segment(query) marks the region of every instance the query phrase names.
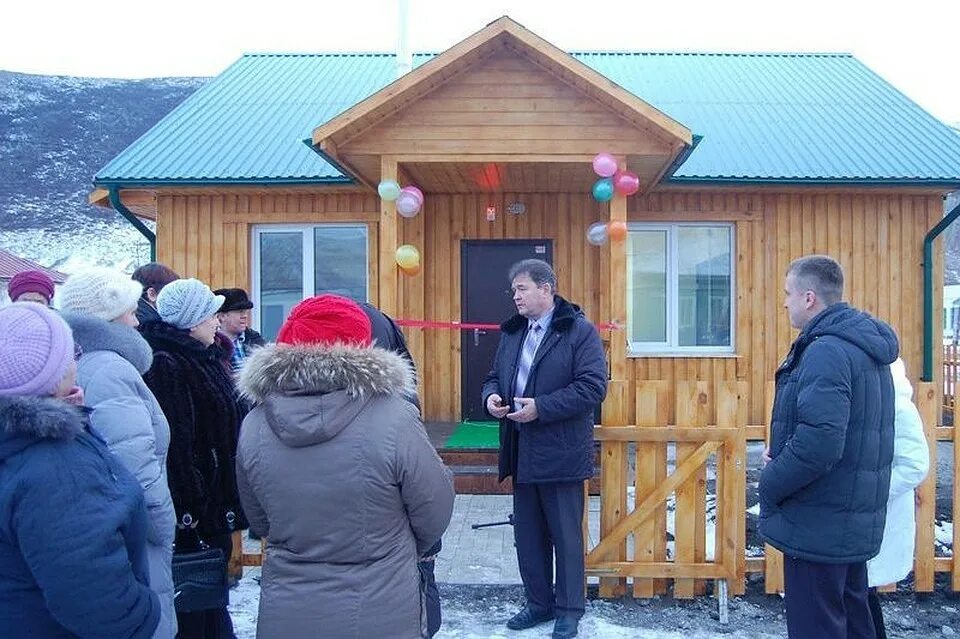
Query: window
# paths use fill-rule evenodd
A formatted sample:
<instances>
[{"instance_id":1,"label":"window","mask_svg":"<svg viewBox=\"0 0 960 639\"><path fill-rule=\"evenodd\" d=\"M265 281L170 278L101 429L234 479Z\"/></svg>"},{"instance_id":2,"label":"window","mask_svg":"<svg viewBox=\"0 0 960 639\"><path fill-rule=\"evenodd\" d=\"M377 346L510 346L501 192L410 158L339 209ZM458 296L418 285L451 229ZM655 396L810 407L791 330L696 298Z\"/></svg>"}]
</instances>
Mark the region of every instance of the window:
<instances>
[{"instance_id":1,"label":"window","mask_svg":"<svg viewBox=\"0 0 960 639\"><path fill-rule=\"evenodd\" d=\"M734 353L733 224L636 224L629 226L627 253L627 330L631 351L637 353Z\"/></svg>"},{"instance_id":2,"label":"window","mask_svg":"<svg viewBox=\"0 0 960 639\"><path fill-rule=\"evenodd\" d=\"M366 225L336 224L298 226L282 225L267 225L255 227L253 239L254 250L253 263L254 324L267 340L274 340L283 322L295 305L307 297L323 293L334 293L359 301L368 301L368 246Z\"/></svg>"}]
</instances>

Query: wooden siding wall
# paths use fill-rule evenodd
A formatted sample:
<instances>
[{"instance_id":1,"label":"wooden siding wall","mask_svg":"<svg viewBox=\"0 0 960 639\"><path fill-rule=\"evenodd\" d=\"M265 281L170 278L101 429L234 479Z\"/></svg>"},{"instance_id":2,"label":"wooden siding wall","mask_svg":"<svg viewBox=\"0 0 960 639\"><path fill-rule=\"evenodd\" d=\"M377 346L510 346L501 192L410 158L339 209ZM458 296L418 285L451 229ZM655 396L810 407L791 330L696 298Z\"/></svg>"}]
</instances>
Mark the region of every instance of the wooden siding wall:
<instances>
[{"instance_id":1,"label":"wooden siding wall","mask_svg":"<svg viewBox=\"0 0 960 639\"><path fill-rule=\"evenodd\" d=\"M665 380L671 386L683 380L748 382L748 423L764 423L764 389L795 335L781 306L783 275L791 259L814 252L837 256L846 271L846 298L854 305L890 322L897 330L910 377L916 381L920 374L922 329L922 243L925 233L942 217L942 202L938 196L842 192L794 193L668 192L628 200L629 221L734 221L736 225L736 357L641 357L627 360L628 399L634 397L636 380ZM419 246L424 267L417 277L400 276L398 301L399 317L445 321L460 320L460 239L552 238L560 293L581 305L593 321L625 320L609 316L610 251L591 247L584 238L588 224L609 217L608 207L597 203L587 194L427 194L424 211L413 220L401 219L398 225L398 242ZM330 194L164 195L158 198L158 257L183 275L199 277L213 286L250 286L250 224L366 221L371 227L371 250L374 254L379 201L372 194ZM453 330L408 330L411 348L421 364L425 415L430 420L452 420L460 417L460 339ZM525 201L528 212L520 217L505 214L505 204L515 200ZM935 335L941 334L942 300L935 299ZM484 211L489 203L497 206L497 221L487 223ZM942 256L937 252L935 287L942 286ZM627 423L636 423L635 401L627 401ZM377 282L376 261L371 260L371 283ZM710 406L706 419L715 420L715 408Z\"/></svg>"}]
</instances>

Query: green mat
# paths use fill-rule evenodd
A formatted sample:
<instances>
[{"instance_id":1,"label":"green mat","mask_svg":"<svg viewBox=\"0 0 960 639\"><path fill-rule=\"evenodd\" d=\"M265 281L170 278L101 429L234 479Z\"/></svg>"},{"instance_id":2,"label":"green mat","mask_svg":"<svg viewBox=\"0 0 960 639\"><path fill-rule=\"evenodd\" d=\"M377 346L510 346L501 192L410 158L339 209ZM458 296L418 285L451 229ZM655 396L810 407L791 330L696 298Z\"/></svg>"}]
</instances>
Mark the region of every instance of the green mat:
<instances>
[{"instance_id":1,"label":"green mat","mask_svg":"<svg viewBox=\"0 0 960 639\"><path fill-rule=\"evenodd\" d=\"M495 449L499 447L499 426L498 422L465 421L460 423L444 444L444 448L490 448Z\"/></svg>"}]
</instances>

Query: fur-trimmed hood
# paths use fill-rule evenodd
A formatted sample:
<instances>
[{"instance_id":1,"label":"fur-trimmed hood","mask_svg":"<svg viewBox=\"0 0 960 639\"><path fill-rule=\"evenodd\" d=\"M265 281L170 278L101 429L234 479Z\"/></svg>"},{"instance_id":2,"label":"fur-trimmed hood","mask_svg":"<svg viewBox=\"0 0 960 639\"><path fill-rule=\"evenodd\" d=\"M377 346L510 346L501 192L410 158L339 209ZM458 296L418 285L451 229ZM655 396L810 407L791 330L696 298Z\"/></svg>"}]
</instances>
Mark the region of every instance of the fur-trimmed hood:
<instances>
[{"instance_id":1,"label":"fur-trimmed hood","mask_svg":"<svg viewBox=\"0 0 960 639\"><path fill-rule=\"evenodd\" d=\"M139 374L143 374L151 367L153 355L151 347L138 331L132 327L87 315L72 313L64 313L63 317L71 327L75 340L86 353L101 351L109 351L115 353L132 364Z\"/></svg>"},{"instance_id":2,"label":"fur-trimmed hood","mask_svg":"<svg viewBox=\"0 0 960 639\"><path fill-rule=\"evenodd\" d=\"M378 348L340 345L326 346L270 344L248 357L239 376L238 386L244 396L260 403L273 394L302 395L319 395L343 390L351 397L379 395L401 395L414 390L413 374L408 364L397 354Z\"/></svg>"},{"instance_id":3,"label":"fur-trimmed hood","mask_svg":"<svg viewBox=\"0 0 960 639\"><path fill-rule=\"evenodd\" d=\"M71 439L84 430L85 420L82 410L67 404L61 400L38 397L19 396L15 397L0 397L0 462L8 458L42 439Z\"/></svg>"},{"instance_id":4,"label":"fur-trimmed hood","mask_svg":"<svg viewBox=\"0 0 960 639\"><path fill-rule=\"evenodd\" d=\"M400 355L378 348L340 345L328 346L285 345L270 344L248 357L240 371L238 386L243 396L262 405L257 410L265 411L265 418L270 427L283 442L290 446L306 446L330 439L355 420L373 397L403 396L414 392L414 377L409 365Z\"/></svg>"}]
</instances>

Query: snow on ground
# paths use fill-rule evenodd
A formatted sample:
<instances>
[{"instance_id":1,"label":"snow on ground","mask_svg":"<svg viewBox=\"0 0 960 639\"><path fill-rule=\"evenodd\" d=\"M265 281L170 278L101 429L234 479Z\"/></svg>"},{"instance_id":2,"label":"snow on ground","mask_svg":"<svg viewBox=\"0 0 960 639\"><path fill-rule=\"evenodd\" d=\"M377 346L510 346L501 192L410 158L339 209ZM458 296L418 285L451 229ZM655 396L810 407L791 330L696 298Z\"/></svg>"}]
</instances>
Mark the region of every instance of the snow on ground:
<instances>
[{"instance_id":1,"label":"snow on ground","mask_svg":"<svg viewBox=\"0 0 960 639\"><path fill-rule=\"evenodd\" d=\"M952 556L953 528L953 522L949 521L937 521L935 524L935 542L937 555L942 556Z\"/></svg>"},{"instance_id":2,"label":"snow on ground","mask_svg":"<svg viewBox=\"0 0 960 639\"><path fill-rule=\"evenodd\" d=\"M667 599L640 601L614 601L592 600L588 602L586 613L580 624L579 637L613 639L701 639L724 637L737 639L782 637L785 633L782 618L777 612L764 612L759 607L744 601L734 601L731 610L731 623L724 629L710 614L716 610L715 599L701 598L695 601L677 602ZM521 632L507 630L505 621L517 611L522 600L522 589L518 586L440 584L443 618L443 624L436 639L533 639L548 636L553 626L549 623ZM230 611L237 639L255 639L260 568L248 569L238 586L231 591ZM753 627L758 621L767 627L763 630Z\"/></svg>"}]
</instances>

